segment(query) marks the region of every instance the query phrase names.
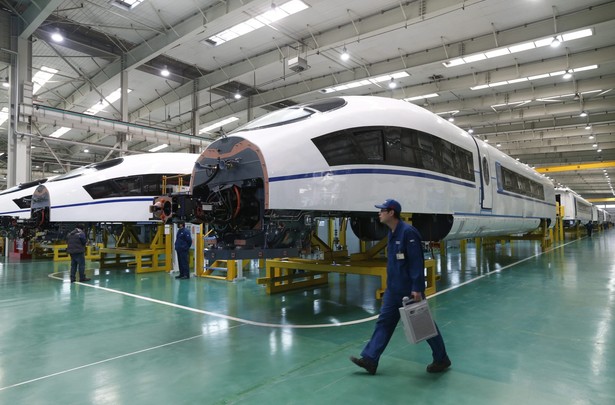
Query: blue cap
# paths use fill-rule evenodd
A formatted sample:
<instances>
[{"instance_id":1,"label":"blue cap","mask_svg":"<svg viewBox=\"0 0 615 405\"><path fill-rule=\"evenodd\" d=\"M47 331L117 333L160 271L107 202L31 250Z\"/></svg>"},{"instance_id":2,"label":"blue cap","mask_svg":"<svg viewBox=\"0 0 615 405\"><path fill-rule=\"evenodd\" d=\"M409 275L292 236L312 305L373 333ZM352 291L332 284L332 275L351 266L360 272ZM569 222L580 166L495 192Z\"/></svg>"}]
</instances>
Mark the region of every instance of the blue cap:
<instances>
[{"instance_id":1,"label":"blue cap","mask_svg":"<svg viewBox=\"0 0 615 405\"><path fill-rule=\"evenodd\" d=\"M400 203L393 199L388 199L383 202L383 203L379 205L375 205L376 208L383 209L388 209L393 210L398 213L401 213L401 207Z\"/></svg>"}]
</instances>

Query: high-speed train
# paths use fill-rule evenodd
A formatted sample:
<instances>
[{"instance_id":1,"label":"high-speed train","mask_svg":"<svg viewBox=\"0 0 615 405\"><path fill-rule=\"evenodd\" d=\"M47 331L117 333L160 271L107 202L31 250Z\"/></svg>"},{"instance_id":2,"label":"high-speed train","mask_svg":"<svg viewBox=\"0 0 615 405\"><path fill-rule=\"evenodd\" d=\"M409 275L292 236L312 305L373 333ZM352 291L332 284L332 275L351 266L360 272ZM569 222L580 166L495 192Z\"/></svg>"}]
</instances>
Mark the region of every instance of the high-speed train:
<instances>
[{"instance_id":1,"label":"high-speed train","mask_svg":"<svg viewBox=\"0 0 615 405\"><path fill-rule=\"evenodd\" d=\"M186 175L186 181L193 168L197 154L177 153L153 153L121 157L84 166L48 180L39 180L17 186L0 193L0 216L28 220L36 227L43 228L50 223L77 222L93 223L106 222L133 222L150 221L150 215L148 210L154 196L166 194L168 190L162 190L162 176Z\"/></svg>"},{"instance_id":2,"label":"high-speed train","mask_svg":"<svg viewBox=\"0 0 615 405\"><path fill-rule=\"evenodd\" d=\"M353 231L361 240L378 240L385 236L387 229L377 221L374 205L392 197L401 203L403 212L412 214L412 222L426 240L441 240L523 233L536 229L543 220L551 227L555 219L554 185L545 177L431 112L405 101L369 96L329 98L276 111L258 118L208 146L197 160L191 179L191 193L197 202L194 214L197 220L209 223L217 233L218 246L224 248L278 248L304 246L314 225L314 218L331 217L350 217Z\"/></svg>"},{"instance_id":3,"label":"high-speed train","mask_svg":"<svg viewBox=\"0 0 615 405\"><path fill-rule=\"evenodd\" d=\"M592 211L593 211L592 204L571 189L567 188L555 188L555 199L560 205L564 207L564 214L562 218L565 226L574 226L580 223L584 224L590 221L594 221Z\"/></svg>"}]
</instances>

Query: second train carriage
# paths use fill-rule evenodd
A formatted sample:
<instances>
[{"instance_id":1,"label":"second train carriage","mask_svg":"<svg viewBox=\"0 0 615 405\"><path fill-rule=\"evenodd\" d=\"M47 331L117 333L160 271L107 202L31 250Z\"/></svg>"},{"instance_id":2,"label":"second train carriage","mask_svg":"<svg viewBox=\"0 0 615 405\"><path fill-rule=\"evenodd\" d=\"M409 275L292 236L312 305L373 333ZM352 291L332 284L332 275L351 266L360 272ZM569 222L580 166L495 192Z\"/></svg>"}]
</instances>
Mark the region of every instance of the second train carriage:
<instances>
[{"instance_id":1,"label":"second train carriage","mask_svg":"<svg viewBox=\"0 0 615 405\"><path fill-rule=\"evenodd\" d=\"M589 221L593 221L592 208L592 204L571 189L567 188L555 188L555 197L557 202L564 207L564 214L562 218L565 227L575 226L580 223L584 224Z\"/></svg>"},{"instance_id":2,"label":"second train carriage","mask_svg":"<svg viewBox=\"0 0 615 405\"><path fill-rule=\"evenodd\" d=\"M533 170L425 109L403 101L378 97L358 96L325 99L276 111L255 120L211 144L197 160L191 179L191 192L197 201L195 215L198 220L209 223L217 232L219 248L259 247L264 248L299 247L306 243L313 226L313 219L320 217L350 217L353 231L363 240L377 240L386 235L386 229L376 221L374 205L387 198L396 198L426 240L455 239L529 232L537 228L543 220L551 226L555 220L554 188L550 181Z\"/></svg>"},{"instance_id":3,"label":"second train carriage","mask_svg":"<svg viewBox=\"0 0 615 405\"><path fill-rule=\"evenodd\" d=\"M84 166L48 180L39 180L12 188L0 194L1 215L22 220L30 220L33 226L44 228L51 223L76 222L141 222L150 220L149 207L154 196L165 194L168 190L162 190L162 176L168 176L190 174L198 155L183 153L154 153L121 157ZM189 182L186 175L186 189Z\"/></svg>"}]
</instances>

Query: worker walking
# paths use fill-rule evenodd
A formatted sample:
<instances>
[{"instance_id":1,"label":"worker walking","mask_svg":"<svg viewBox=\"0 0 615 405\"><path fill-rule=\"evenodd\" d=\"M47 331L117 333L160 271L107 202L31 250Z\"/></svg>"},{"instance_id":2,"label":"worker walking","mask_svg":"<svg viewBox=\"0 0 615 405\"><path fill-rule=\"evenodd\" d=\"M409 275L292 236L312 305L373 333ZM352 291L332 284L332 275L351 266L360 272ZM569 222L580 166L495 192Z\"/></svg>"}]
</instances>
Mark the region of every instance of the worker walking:
<instances>
[{"instance_id":1,"label":"worker walking","mask_svg":"<svg viewBox=\"0 0 615 405\"><path fill-rule=\"evenodd\" d=\"M79 271L79 281L83 282L92 280L85 276L85 248L87 241L84 231L85 226L81 224L79 224L67 235L67 251L71 258L70 279L71 283L76 282L76 272Z\"/></svg>"},{"instance_id":2,"label":"worker walking","mask_svg":"<svg viewBox=\"0 0 615 405\"><path fill-rule=\"evenodd\" d=\"M373 335L361 353L361 358L351 357L351 361L372 375L376 373L380 357L388 344L400 319L399 307L401 307L404 295L410 297L413 301L418 302L425 298L424 260L421 237L417 229L400 220L401 206L396 200L388 199L383 204L374 206L380 208L379 221L390 228L387 249L387 287L383 297L383 302ZM427 366L426 372L436 373L445 371L451 364L440 332L436 325L438 335L427 340L432 350L433 362Z\"/></svg>"},{"instance_id":3,"label":"worker walking","mask_svg":"<svg viewBox=\"0 0 615 405\"><path fill-rule=\"evenodd\" d=\"M185 228L185 223L181 221L178 225L178 229L175 242L175 248L177 255L179 271L179 275L175 279L189 279L189 250L192 244L192 240L190 231Z\"/></svg>"}]
</instances>

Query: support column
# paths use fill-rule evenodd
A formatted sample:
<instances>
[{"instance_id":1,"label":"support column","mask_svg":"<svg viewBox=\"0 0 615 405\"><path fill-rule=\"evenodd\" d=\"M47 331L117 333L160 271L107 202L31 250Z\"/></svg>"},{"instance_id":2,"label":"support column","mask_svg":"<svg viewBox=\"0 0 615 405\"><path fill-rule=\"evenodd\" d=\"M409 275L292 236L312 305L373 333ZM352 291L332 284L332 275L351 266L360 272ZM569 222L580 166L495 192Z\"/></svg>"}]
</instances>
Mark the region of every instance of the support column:
<instances>
[{"instance_id":1,"label":"support column","mask_svg":"<svg viewBox=\"0 0 615 405\"><path fill-rule=\"evenodd\" d=\"M126 64L126 53L122 57L122 67L120 75L120 83L121 93L120 104L121 120L127 123L129 119L128 112L128 73L125 68ZM119 151L119 156L124 156L125 152L124 152L127 148L126 142L127 140L127 134L123 132L118 132L116 139L118 145Z\"/></svg>"},{"instance_id":2,"label":"support column","mask_svg":"<svg viewBox=\"0 0 615 405\"><path fill-rule=\"evenodd\" d=\"M199 109L199 97L198 82L198 78L193 80L192 101L191 119L192 127L192 135L196 137L199 135L199 129L200 123L198 111Z\"/></svg>"},{"instance_id":3,"label":"support column","mask_svg":"<svg viewBox=\"0 0 615 405\"><path fill-rule=\"evenodd\" d=\"M19 37L19 22L16 17L12 17L10 27L11 48L9 52L11 56L10 68L10 85L8 131L7 166L7 188L31 180L31 137L24 134L31 134L31 116L32 94L31 72L29 68L32 58L31 45L30 41Z\"/></svg>"}]
</instances>

